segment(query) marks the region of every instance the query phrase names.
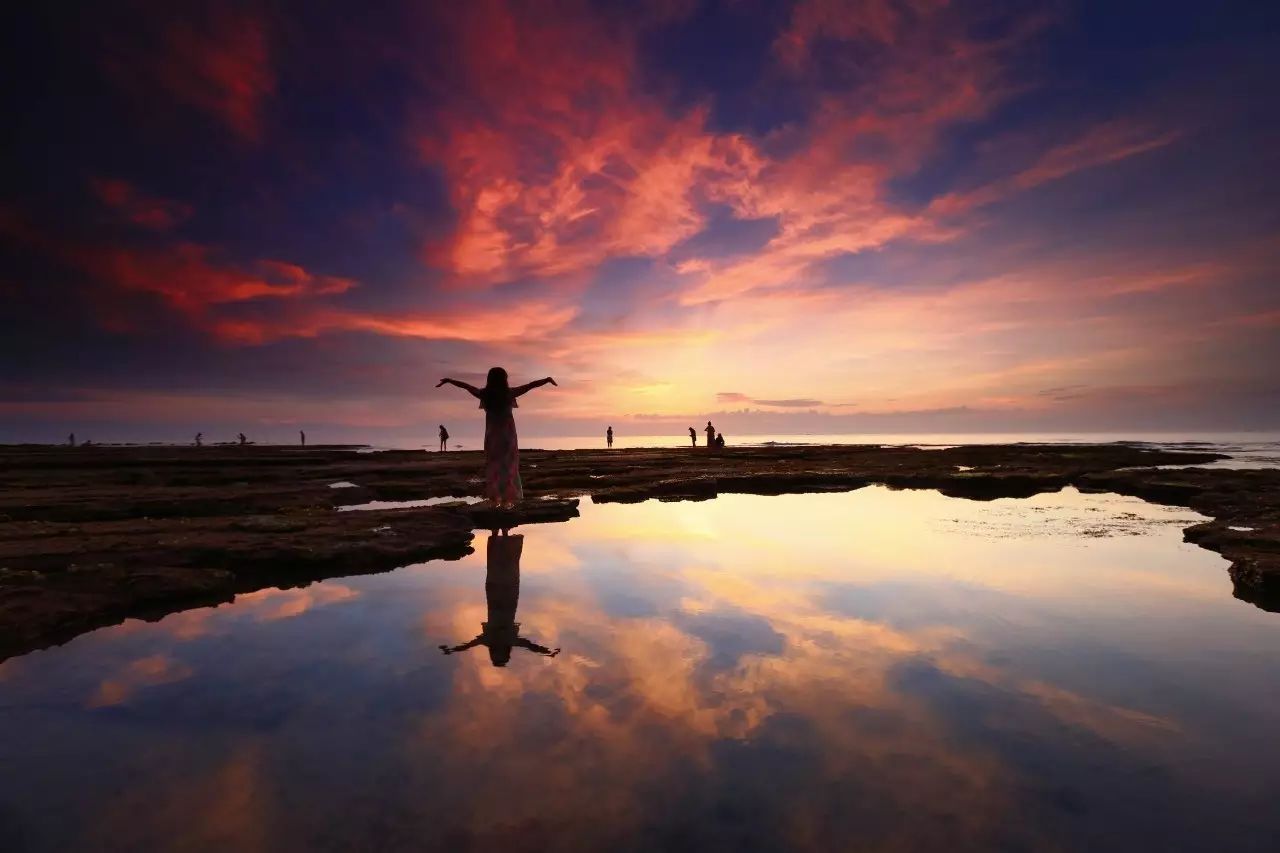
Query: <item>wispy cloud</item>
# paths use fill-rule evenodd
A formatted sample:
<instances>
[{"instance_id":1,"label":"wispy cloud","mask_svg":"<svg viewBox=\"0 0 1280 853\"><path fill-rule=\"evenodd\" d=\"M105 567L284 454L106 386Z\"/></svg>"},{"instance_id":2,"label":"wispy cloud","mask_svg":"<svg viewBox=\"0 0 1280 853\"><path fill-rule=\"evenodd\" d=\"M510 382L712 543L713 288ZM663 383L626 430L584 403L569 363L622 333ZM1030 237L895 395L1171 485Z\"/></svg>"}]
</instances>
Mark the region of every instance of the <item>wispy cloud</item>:
<instances>
[{"instance_id":1,"label":"wispy cloud","mask_svg":"<svg viewBox=\"0 0 1280 853\"><path fill-rule=\"evenodd\" d=\"M746 404L776 408L812 408L826 405L820 400L808 398L766 399L754 398L747 395L735 392L718 392L716 396L716 402L723 404Z\"/></svg>"},{"instance_id":2,"label":"wispy cloud","mask_svg":"<svg viewBox=\"0 0 1280 853\"><path fill-rule=\"evenodd\" d=\"M1205 376L1223 384L1280 357L1270 134L1223 99L1255 98L1234 84L1229 56L1216 66L1170 44L1197 87L1119 73L1057 79L1058 66L1037 60L1065 46L1063 22L1020 4L956 4L936 0L802 0L752 22L755 38L727 43L708 34L738 31L752 4L658 3L623 14L604 3L394 3L354 20L320 6L289 16L202 3L183 12L148 4L129 29L51 24L49 43L87 60L46 82L58 120L15 136L25 165L46 154L57 160L47 183L15 167L0 211L6 362L35 364L22 386L57 386L44 411L62 418L95 407L128 418L130 400L157 417L163 401L151 387L184 388L190 401L272 389L295 405L301 375L309 391L350 395L333 408L350 424L401 424L424 412L417 375L506 365L516 373L555 374L563 387L523 415L589 425L633 412L698 414L710 406L772 427L788 423L961 423L1003 414L1129 411L1107 388L1196 388L1208 398ZM1135 42L1116 63L1168 61ZM712 45L687 64L657 46ZM1185 396L1147 395L1152 405L1185 412ZM242 410L269 422L269 393ZM387 396L382 410L358 397L367 387Z\"/></svg>"},{"instance_id":3,"label":"wispy cloud","mask_svg":"<svg viewBox=\"0 0 1280 853\"><path fill-rule=\"evenodd\" d=\"M159 24L142 18L133 38L124 39L119 31L110 35L105 59L108 73L145 102L160 96L208 114L243 140L258 142L262 133L261 118L263 103L276 90L276 75L271 65L267 28L264 19L246 12L236 12L227 7L214 6L203 15L193 14Z\"/></svg>"},{"instance_id":4,"label":"wispy cloud","mask_svg":"<svg viewBox=\"0 0 1280 853\"><path fill-rule=\"evenodd\" d=\"M1082 171L1115 163L1162 148L1175 142L1182 134L1176 130L1155 131L1139 122L1118 120L1088 128L1077 139L1050 147L1029 167L970 191L949 194L933 201L929 212L942 216L949 216L999 201L1016 193L1023 192Z\"/></svg>"},{"instance_id":5,"label":"wispy cloud","mask_svg":"<svg viewBox=\"0 0 1280 853\"><path fill-rule=\"evenodd\" d=\"M106 206L134 225L162 232L175 227L190 217L194 211L191 205L178 201L147 195L128 182L119 178L92 178L90 185L97 198Z\"/></svg>"}]
</instances>

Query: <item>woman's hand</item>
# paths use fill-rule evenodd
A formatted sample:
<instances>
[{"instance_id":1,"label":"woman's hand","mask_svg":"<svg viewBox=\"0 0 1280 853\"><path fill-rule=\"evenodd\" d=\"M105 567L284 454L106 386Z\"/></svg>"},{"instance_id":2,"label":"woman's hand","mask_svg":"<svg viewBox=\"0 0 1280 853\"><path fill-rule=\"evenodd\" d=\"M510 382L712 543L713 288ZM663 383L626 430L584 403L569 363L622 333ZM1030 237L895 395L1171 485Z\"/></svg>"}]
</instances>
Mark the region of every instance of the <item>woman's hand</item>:
<instances>
[{"instance_id":1,"label":"woman's hand","mask_svg":"<svg viewBox=\"0 0 1280 853\"><path fill-rule=\"evenodd\" d=\"M551 377L547 377L546 382L554 386L558 387L558 383Z\"/></svg>"},{"instance_id":2,"label":"woman's hand","mask_svg":"<svg viewBox=\"0 0 1280 853\"><path fill-rule=\"evenodd\" d=\"M439 382L435 387L439 388L453 381L447 378L442 378Z\"/></svg>"}]
</instances>

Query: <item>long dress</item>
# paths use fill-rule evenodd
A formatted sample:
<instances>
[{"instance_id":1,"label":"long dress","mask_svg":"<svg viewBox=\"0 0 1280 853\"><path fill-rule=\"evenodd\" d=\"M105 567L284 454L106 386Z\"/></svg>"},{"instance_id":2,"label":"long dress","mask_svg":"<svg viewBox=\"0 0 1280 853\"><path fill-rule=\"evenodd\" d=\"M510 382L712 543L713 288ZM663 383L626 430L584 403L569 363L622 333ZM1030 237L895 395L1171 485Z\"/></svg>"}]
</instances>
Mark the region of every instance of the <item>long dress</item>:
<instances>
[{"instance_id":1,"label":"long dress","mask_svg":"<svg viewBox=\"0 0 1280 853\"><path fill-rule=\"evenodd\" d=\"M508 405L486 408L485 450L486 458L485 497L497 504L513 504L522 500L523 492L519 471L519 459L518 442L513 413L513 409L517 404L513 397Z\"/></svg>"}]
</instances>

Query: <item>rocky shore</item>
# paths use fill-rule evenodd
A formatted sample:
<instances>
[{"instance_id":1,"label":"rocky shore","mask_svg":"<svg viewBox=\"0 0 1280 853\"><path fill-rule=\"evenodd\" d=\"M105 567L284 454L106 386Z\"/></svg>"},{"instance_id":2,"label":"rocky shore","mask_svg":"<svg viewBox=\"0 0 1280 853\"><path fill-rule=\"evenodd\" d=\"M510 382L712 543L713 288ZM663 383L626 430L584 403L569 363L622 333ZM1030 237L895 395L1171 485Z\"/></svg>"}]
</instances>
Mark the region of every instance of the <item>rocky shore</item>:
<instances>
[{"instance_id":1,"label":"rocky shore","mask_svg":"<svg viewBox=\"0 0 1280 853\"><path fill-rule=\"evenodd\" d=\"M473 529L567 520L577 514L578 499L589 495L595 502L710 499L725 493L775 494L850 490L867 485L936 489L949 496L978 500L1028 496L1073 485L1085 491L1113 492L1193 509L1213 519L1187 529L1185 537L1228 558L1236 596L1269 610L1280 610L1280 472L1154 467L1208 462L1221 457L1199 452L1178 453L1121 445L1001 445L927 449L856 446L586 451L523 451L522 459L527 501L517 512L497 513L463 500L481 494L479 453L359 452L347 448L219 447L0 447L0 660L60 642L127 617L155 618L183 608L231 600L236 594L270 586L293 586L335 576L384 571L429 559L455 559L470 552ZM370 502L439 499L433 506L339 512L336 508Z\"/></svg>"}]
</instances>

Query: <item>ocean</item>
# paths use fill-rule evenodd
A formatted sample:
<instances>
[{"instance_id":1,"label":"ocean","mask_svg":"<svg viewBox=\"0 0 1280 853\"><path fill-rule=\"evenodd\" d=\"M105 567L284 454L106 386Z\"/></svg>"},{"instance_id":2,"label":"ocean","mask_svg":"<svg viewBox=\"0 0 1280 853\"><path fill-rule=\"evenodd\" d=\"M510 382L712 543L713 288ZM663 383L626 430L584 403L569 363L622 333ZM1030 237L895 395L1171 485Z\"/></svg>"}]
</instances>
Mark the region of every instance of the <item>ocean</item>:
<instances>
[{"instance_id":1,"label":"ocean","mask_svg":"<svg viewBox=\"0 0 1280 853\"><path fill-rule=\"evenodd\" d=\"M1280 432L1159 433L1134 431L1097 433L946 433L918 434L886 433L725 435L728 446L864 444L942 449L948 447L977 444L1052 443L1106 443L1121 442L1178 450L1201 450L1229 454L1230 459L1212 463L1208 467L1243 468L1280 468ZM605 437L601 436L522 436L521 443L523 449L564 450L605 448ZM689 435L630 435L615 431L613 448L618 449L634 448L685 447L690 446ZM451 439L450 448L458 450L480 450L483 443L481 436L464 435ZM435 449L435 444L405 444L371 445L367 450L410 449ZM704 444L705 435L698 432L699 447Z\"/></svg>"}]
</instances>

